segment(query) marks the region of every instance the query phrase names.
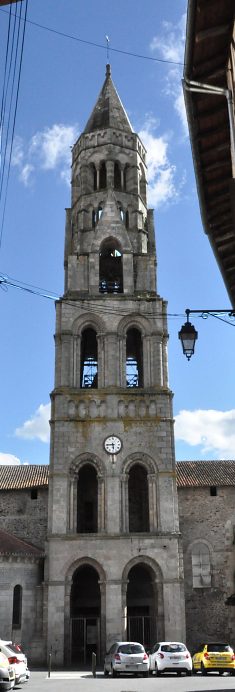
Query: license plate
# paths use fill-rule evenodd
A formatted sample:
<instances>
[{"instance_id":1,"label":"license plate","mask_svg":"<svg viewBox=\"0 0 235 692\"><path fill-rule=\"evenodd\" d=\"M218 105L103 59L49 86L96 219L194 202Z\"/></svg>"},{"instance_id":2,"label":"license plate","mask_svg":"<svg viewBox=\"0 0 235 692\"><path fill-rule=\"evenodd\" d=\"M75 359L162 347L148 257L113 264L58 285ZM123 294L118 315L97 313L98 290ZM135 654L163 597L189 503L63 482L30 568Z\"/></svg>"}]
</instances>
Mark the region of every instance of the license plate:
<instances>
[{"instance_id":1,"label":"license plate","mask_svg":"<svg viewBox=\"0 0 235 692\"><path fill-rule=\"evenodd\" d=\"M128 669L136 670L137 668L137 666L132 664L133 665L130 665L126 664L125 668Z\"/></svg>"}]
</instances>

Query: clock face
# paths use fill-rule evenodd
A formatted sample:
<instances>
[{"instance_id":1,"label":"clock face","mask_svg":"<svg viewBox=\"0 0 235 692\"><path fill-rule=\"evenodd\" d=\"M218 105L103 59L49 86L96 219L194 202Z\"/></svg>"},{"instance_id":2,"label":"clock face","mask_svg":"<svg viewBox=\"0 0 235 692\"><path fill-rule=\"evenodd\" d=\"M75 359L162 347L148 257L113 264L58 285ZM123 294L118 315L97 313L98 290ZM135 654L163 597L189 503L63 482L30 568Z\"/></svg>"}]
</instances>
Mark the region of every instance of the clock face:
<instances>
[{"instance_id":1,"label":"clock face","mask_svg":"<svg viewBox=\"0 0 235 692\"><path fill-rule=\"evenodd\" d=\"M116 454L121 451L122 444L121 439L116 436L112 435L112 436L107 437L105 441L104 442L104 447L107 453L108 452L110 454Z\"/></svg>"}]
</instances>

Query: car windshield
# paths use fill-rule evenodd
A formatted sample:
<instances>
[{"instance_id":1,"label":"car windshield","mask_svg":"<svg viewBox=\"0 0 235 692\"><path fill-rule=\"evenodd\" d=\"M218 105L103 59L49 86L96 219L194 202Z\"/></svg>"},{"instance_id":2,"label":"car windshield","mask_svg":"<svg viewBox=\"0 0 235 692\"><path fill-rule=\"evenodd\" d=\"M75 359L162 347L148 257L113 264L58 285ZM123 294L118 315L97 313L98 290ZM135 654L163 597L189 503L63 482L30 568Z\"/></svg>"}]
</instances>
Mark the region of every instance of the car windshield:
<instances>
[{"instance_id":1,"label":"car windshield","mask_svg":"<svg viewBox=\"0 0 235 692\"><path fill-rule=\"evenodd\" d=\"M129 654L133 654L144 653L144 648L142 645L138 644L122 644L124 645L120 645L118 649L118 653Z\"/></svg>"},{"instance_id":2,"label":"car windshield","mask_svg":"<svg viewBox=\"0 0 235 692\"><path fill-rule=\"evenodd\" d=\"M166 644L161 646L161 651L167 652L170 653L174 653L179 652L186 651L186 647L182 644L179 644L174 643L170 644Z\"/></svg>"},{"instance_id":3,"label":"car windshield","mask_svg":"<svg viewBox=\"0 0 235 692\"><path fill-rule=\"evenodd\" d=\"M222 652L226 651L227 652L231 652L232 650L230 646L226 644L220 643L212 643L207 645L207 651L210 652Z\"/></svg>"}]
</instances>

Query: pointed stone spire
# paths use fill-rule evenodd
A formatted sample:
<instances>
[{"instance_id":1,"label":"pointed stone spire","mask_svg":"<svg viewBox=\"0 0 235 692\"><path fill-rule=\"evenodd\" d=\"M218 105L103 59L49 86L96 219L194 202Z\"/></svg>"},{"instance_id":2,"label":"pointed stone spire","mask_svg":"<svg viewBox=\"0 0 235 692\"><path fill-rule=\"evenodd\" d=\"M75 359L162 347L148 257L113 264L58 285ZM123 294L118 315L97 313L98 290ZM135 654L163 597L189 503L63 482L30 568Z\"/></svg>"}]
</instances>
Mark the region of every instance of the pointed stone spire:
<instances>
[{"instance_id":1,"label":"pointed stone spire","mask_svg":"<svg viewBox=\"0 0 235 692\"><path fill-rule=\"evenodd\" d=\"M98 130L110 127L128 132L133 132L133 130L127 115L120 99L111 78L111 69L109 63L106 66L106 77L97 101L85 128L84 133L89 133Z\"/></svg>"}]
</instances>

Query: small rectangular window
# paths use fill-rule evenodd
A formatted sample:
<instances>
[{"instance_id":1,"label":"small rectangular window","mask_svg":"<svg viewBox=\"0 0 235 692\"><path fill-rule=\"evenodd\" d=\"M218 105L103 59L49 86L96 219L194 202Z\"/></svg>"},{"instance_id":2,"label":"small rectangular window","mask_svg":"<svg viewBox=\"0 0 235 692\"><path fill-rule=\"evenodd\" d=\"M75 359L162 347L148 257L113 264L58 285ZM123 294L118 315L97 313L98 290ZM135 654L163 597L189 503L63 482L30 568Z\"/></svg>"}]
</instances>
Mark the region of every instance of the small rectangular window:
<instances>
[{"instance_id":1,"label":"small rectangular window","mask_svg":"<svg viewBox=\"0 0 235 692\"><path fill-rule=\"evenodd\" d=\"M217 487L215 486L211 486L210 489L210 495L214 497L215 496L217 496Z\"/></svg>"},{"instance_id":2,"label":"small rectangular window","mask_svg":"<svg viewBox=\"0 0 235 692\"><path fill-rule=\"evenodd\" d=\"M31 498L32 500L36 500L38 496L38 492L37 488L32 488L31 491Z\"/></svg>"}]
</instances>

